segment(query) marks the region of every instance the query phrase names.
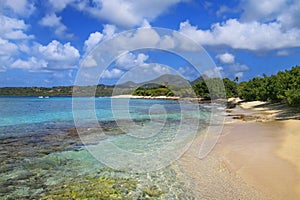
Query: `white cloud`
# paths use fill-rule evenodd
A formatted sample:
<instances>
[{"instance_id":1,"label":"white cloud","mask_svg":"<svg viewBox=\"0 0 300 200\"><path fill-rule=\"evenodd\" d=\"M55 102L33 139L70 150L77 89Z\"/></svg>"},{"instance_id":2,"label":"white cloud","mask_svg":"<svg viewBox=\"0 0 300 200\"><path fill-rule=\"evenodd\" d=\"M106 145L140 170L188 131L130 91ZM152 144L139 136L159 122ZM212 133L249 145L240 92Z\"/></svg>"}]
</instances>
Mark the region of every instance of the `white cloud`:
<instances>
[{"instance_id":1,"label":"white cloud","mask_svg":"<svg viewBox=\"0 0 300 200\"><path fill-rule=\"evenodd\" d=\"M7 17L2 15L2 17L0 14L0 28L1 26L0 33L0 37L4 38L5 39L17 40L22 39L31 39L35 36L25 34L24 31L26 31L28 27L23 20L21 20L14 18Z\"/></svg>"},{"instance_id":2,"label":"white cloud","mask_svg":"<svg viewBox=\"0 0 300 200\"><path fill-rule=\"evenodd\" d=\"M108 39L109 39L114 36L114 35L116 31L116 27L113 25L106 24L108 25L104 25L104 27L102 33L101 33L97 31L93 33L90 34L88 39L84 42L84 51L87 52L91 51L94 48L102 41Z\"/></svg>"},{"instance_id":3,"label":"white cloud","mask_svg":"<svg viewBox=\"0 0 300 200\"><path fill-rule=\"evenodd\" d=\"M173 49L175 47L175 43L174 38L168 35L163 36L160 40L159 43L159 45L158 46L162 48L169 49Z\"/></svg>"},{"instance_id":4,"label":"white cloud","mask_svg":"<svg viewBox=\"0 0 300 200\"><path fill-rule=\"evenodd\" d=\"M11 68L15 68L20 69L27 70L31 72L40 71L38 72L43 71L43 69L47 70L47 66L48 64L46 61L42 59L38 59L34 57L32 57L25 61L20 59L17 59L13 64L12 62Z\"/></svg>"},{"instance_id":5,"label":"white cloud","mask_svg":"<svg viewBox=\"0 0 300 200\"><path fill-rule=\"evenodd\" d=\"M116 66L122 69L128 70L134 67L144 66L145 62L149 57L149 56L142 53L140 53L137 55L136 55L132 53L127 53L125 54L120 56L116 61Z\"/></svg>"},{"instance_id":6,"label":"white cloud","mask_svg":"<svg viewBox=\"0 0 300 200\"><path fill-rule=\"evenodd\" d=\"M31 2L26 0L1 0L2 8L3 9L8 9L12 11L14 13L18 15L23 17L27 17L31 15L34 12L35 8L34 3Z\"/></svg>"},{"instance_id":7,"label":"white cloud","mask_svg":"<svg viewBox=\"0 0 300 200\"><path fill-rule=\"evenodd\" d=\"M250 68L246 65L238 63L236 63L234 64L230 66L229 65L229 70L232 72L242 72L250 70L248 69Z\"/></svg>"},{"instance_id":8,"label":"white cloud","mask_svg":"<svg viewBox=\"0 0 300 200\"><path fill-rule=\"evenodd\" d=\"M295 27L300 28L300 11L299 13L300 7L300 1L296 0L294 0L292 4L285 7L287 8L283 10L281 10L281 14L277 17L277 20L281 22L286 29L295 28Z\"/></svg>"},{"instance_id":9,"label":"white cloud","mask_svg":"<svg viewBox=\"0 0 300 200\"><path fill-rule=\"evenodd\" d=\"M85 1L77 3L73 5L78 9L88 13L92 16L98 19L102 20L106 20L110 23L115 24L121 27L133 27L142 24L144 19L151 21L163 13L164 13L172 6L184 0L163 0L165 1L157 0L151 0L153 1L143 0L138 1L130 0L93 0L92 3Z\"/></svg>"},{"instance_id":10,"label":"white cloud","mask_svg":"<svg viewBox=\"0 0 300 200\"><path fill-rule=\"evenodd\" d=\"M111 40L107 43L101 43L105 45L101 46L101 48L107 52L109 52L113 54L120 51L124 54L124 50L131 49L138 49L142 47L152 47L156 45L160 41L160 37L157 32L153 29L144 29L142 28L130 33L128 32L123 33L113 40ZM108 39L112 37L115 33L115 31L114 33L116 27L111 25L106 25L103 30L102 32L103 38L100 42ZM96 45L100 43L96 42L91 42L93 41L93 37L89 39L84 43L88 44L88 40L90 40L90 45L86 45L85 48L89 47L89 49L93 48Z\"/></svg>"},{"instance_id":11,"label":"white cloud","mask_svg":"<svg viewBox=\"0 0 300 200\"><path fill-rule=\"evenodd\" d=\"M221 5L219 9L216 13L216 15L219 17L223 15L225 13L229 11L233 11L231 10L233 9L226 6L222 5L222 7Z\"/></svg>"},{"instance_id":12,"label":"white cloud","mask_svg":"<svg viewBox=\"0 0 300 200\"><path fill-rule=\"evenodd\" d=\"M60 70L73 69L77 68L78 63L80 56L79 51L69 43L63 44L55 40L54 40L45 46L38 44L32 47L32 52L28 59L22 60L23 59L18 59L13 62L10 67L13 68L23 69L32 72L51 72Z\"/></svg>"},{"instance_id":13,"label":"white cloud","mask_svg":"<svg viewBox=\"0 0 300 200\"><path fill-rule=\"evenodd\" d=\"M241 4L242 7L244 12L243 11L242 18L243 20L252 21L258 21L256 20L264 21L268 21L274 19L279 14L281 9L285 7L286 0L271 0L273 1L267 0L243 0Z\"/></svg>"},{"instance_id":14,"label":"white cloud","mask_svg":"<svg viewBox=\"0 0 300 200\"><path fill-rule=\"evenodd\" d=\"M239 78L243 77L243 73L251 69L247 66L247 65L239 63L235 61L235 56L232 54L225 52L227 53L219 54L215 57L218 58L221 64L223 64L222 71L223 75L224 73L226 77L234 77L238 76Z\"/></svg>"},{"instance_id":15,"label":"white cloud","mask_svg":"<svg viewBox=\"0 0 300 200\"><path fill-rule=\"evenodd\" d=\"M63 44L55 40L54 40L47 45L48 46L38 45L38 51L42 56L44 58L51 61L55 61L72 62L80 57L79 51L69 43Z\"/></svg>"},{"instance_id":16,"label":"white cloud","mask_svg":"<svg viewBox=\"0 0 300 200\"><path fill-rule=\"evenodd\" d=\"M232 76L230 77L237 77L242 78L245 72L250 70L250 69L247 65L238 63L234 63L234 64L224 67L224 73L226 73L226 76L228 77Z\"/></svg>"},{"instance_id":17,"label":"white cloud","mask_svg":"<svg viewBox=\"0 0 300 200\"><path fill-rule=\"evenodd\" d=\"M281 50L277 52L276 55L279 56L287 56L291 53L287 50Z\"/></svg>"},{"instance_id":18,"label":"white cloud","mask_svg":"<svg viewBox=\"0 0 300 200\"><path fill-rule=\"evenodd\" d=\"M243 10L241 17L241 21L254 21L265 22L276 21L280 23L284 28L288 29L297 27L300 28L300 11L299 13L300 5L300 0L271 0L273 1L267 0L243 0L240 6Z\"/></svg>"},{"instance_id":19,"label":"white cloud","mask_svg":"<svg viewBox=\"0 0 300 200\"><path fill-rule=\"evenodd\" d=\"M54 29L54 32L57 36L62 37L71 37L74 35L72 34L68 34L66 33L67 29L67 27L61 22L62 18L63 17L59 17L54 13L50 14L49 14L42 18L39 23L44 26L49 27Z\"/></svg>"},{"instance_id":20,"label":"white cloud","mask_svg":"<svg viewBox=\"0 0 300 200\"><path fill-rule=\"evenodd\" d=\"M159 75L170 74L171 72L170 68L169 66L153 63L153 64L151 63L149 64L150 66L153 65L152 67L153 68L149 70L151 71L152 70L156 73L153 73ZM150 74L149 71L148 73Z\"/></svg>"},{"instance_id":21,"label":"white cloud","mask_svg":"<svg viewBox=\"0 0 300 200\"><path fill-rule=\"evenodd\" d=\"M99 44L103 37L103 34L99 32L93 32L95 33L91 33L89 37L84 43L84 49L87 53L88 52L94 48L97 44Z\"/></svg>"},{"instance_id":22,"label":"white cloud","mask_svg":"<svg viewBox=\"0 0 300 200\"><path fill-rule=\"evenodd\" d=\"M7 40L1 39L0 37L0 56L7 55L13 55L17 54L18 50L17 44L16 46L15 44L10 42Z\"/></svg>"},{"instance_id":23,"label":"white cloud","mask_svg":"<svg viewBox=\"0 0 300 200\"><path fill-rule=\"evenodd\" d=\"M191 26L189 22L187 21L180 24L180 32L195 40L197 42L202 45L209 45L213 46L220 45L225 45L231 47L235 49L260 50L270 50L283 48L296 47L300 47L300 29L292 29L284 31L281 24L277 22L266 23L252 22L248 22L242 23L235 19L230 19L223 23L217 23L212 25L210 30L201 30L194 26Z\"/></svg>"},{"instance_id":24,"label":"white cloud","mask_svg":"<svg viewBox=\"0 0 300 200\"><path fill-rule=\"evenodd\" d=\"M205 70L203 73L203 75L205 75L210 78L220 77L220 75L223 71L223 67L219 67L221 66L217 67L216 67L212 69Z\"/></svg>"},{"instance_id":25,"label":"white cloud","mask_svg":"<svg viewBox=\"0 0 300 200\"><path fill-rule=\"evenodd\" d=\"M105 70L101 76L101 78L106 78L110 79L114 78L118 78L122 76L124 72L122 70L115 68L111 70Z\"/></svg>"},{"instance_id":26,"label":"white cloud","mask_svg":"<svg viewBox=\"0 0 300 200\"><path fill-rule=\"evenodd\" d=\"M215 57L218 58L221 63L224 64L231 64L235 62L235 58L234 55L231 54L226 52L227 53L221 54L219 54Z\"/></svg>"},{"instance_id":27,"label":"white cloud","mask_svg":"<svg viewBox=\"0 0 300 200\"><path fill-rule=\"evenodd\" d=\"M0 37L0 72L2 72L6 71L6 70L14 60L14 55L15 57L18 53L18 47L16 44L12 43L7 40L1 39Z\"/></svg>"},{"instance_id":28,"label":"white cloud","mask_svg":"<svg viewBox=\"0 0 300 200\"><path fill-rule=\"evenodd\" d=\"M44 26L52 27L56 27L61 25L61 17L57 17L55 13L51 13L53 14L49 14L44 17L40 20L40 24Z\"/></svg>"},{"instance_id":29,"label":"white cloud","mask_svg":"<svg viewBox=\"0 0 300 200\"><path fill-rule=\"evenodd\" d=\"M76 1L77 0L58 0L60 1L56 0L49 0L50 6L51 4L54 10L59 12L66 8L68 5Z\"/></svg>"},{"instance_id":30,"label":"white cloud","mask_svg":"<svg viewBox=\"0 0 300 200\"><path fill-rule=\"evenodd\" d=\"M147 21L149 20L144 19L140 27L141 28L151 28L151 26L149 22Z\"/></svg>"},{"instance_id":31,"label":"white cloud","mask_svg":"<svg viewBox=\"0 0 300 200\"><path fill-rule=\"evenodd\" d=\"M132 68L128 71L124 72L119 78L118 82L121 83L123 83L127 81L133 81L137 83L139 83L147 81L152 80L162 75L167 74L178 74L172 68L166 65L159 64L155 63L145 63L144 65L137 67Z\"/></svg>"},{"instance_id":32,"label":"white cloud","mask_svg":"<svg viewBox=\"0 0 300 200\"><path fill-rule=\"evenodd\" d=\"M88 68L91 67L96 67L98 65L96 61L93 57L92 55L88 55L88 57L87 55L82 65L82 67Z\"/></svg>"},{"instance_id":33,"label":"white cloud","mask_svg":"<svg viewBox=\"0 0 300 200\"><path fill-rule=\"evenodd\" d=\"M116 31L116 26L111 24L107 24L105 25L104 26L103 31L102 31L104 35L105 40L106 39L110 39L109 38L113 37Z\"/></svg>"}]
</instances>

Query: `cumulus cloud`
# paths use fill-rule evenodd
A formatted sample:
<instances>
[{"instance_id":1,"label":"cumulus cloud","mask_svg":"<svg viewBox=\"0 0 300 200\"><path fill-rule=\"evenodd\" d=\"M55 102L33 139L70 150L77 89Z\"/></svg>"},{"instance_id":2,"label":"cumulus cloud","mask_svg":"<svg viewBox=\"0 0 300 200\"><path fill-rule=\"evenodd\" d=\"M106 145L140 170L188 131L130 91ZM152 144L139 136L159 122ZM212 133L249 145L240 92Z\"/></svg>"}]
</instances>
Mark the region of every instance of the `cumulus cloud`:
<instances>
[{"instance_id":1,"label":"cumulus cloud","mask_svg":"<svg viewBox=\"0 0 300 200\"><path fill-rule=\"evenodd\" d=\"M242 20L251 21L258 21L256 20L263 21L269 21L277 17L278 15L285 6L287 1L285 0L275 0L269 1L271 0L245 0L241 2L242 10L243 8Z\"/></svg>"},{"instance_id":2,"label":"cumulus cloud","mask_svg":"<svg viewBox=\"0 0 300 200\"><path fill-rule=\"evenodd\" d=\"M4 38L5 39L16 40L27 39L31 39L35 37L32 35L28 35L24 32L27 30L28 26L28 25L25 24L24 20L20 20L15 18L11 18L6 16L0 15L0 28L1 26L0 33L0 37Z\"/></svg>"},{"instance_id":3,"label":"cumulus cloud","mask_svg":"<svg viewBox=\"0 0 300 200\"><path fill-rule=\"evenodd\" d=\"M300 46L300 29L292 29L285 31L282 28L281 24L277 22L265 23L260 23L256 21L243 23L238 21L237 19L230 19L222 23L217 23L212 25L210 30L203 30L199 29L195 26L193 26L187 21L180 23L180 32L195 40L197 42L202 45L216 46L217 45L225 45L235 49L244 49L256 51L257 50L270 50L283 48L298 47Z\"/></svg>"},{"instance_id":4,"label":"cumulus cloud","mask_svg":"<svg viewBox=\"0 0 300 200\"><path fill-rule=\"evenodd\" d=\"M116 31L116 27L113 25L106 24L108 25L104 25L104 27L102 33L97 31L93 33L90 34L88 39L84 42L84 51L87 52L91 51L94 47L95 47L102 41L106 39L109 39L114 36L114 35Z\"/></svg>"},{"instance_id":5,"label":"cumulus cloud","mask_svg":"<svg viewBox=\"0 0 300 200\"><path fill-rule=\"evenodd\" d=\"M291 1L294 3L290 5L286 7L286 8L283 12L283 9L281 13L277 18L277 20L281 22L286 29L295 28L295 27L300 28L300 11L299 13L300 7L300 1L294 0L296 1Z\"/></svg>"},{"instance_id":6,"label":"cumulus cloud","mask_svg":"<svg viewBox=\"0 0 300 200\"><path fill-rule=\"evenodd\" d=\"M210 78L220 77L220 73L221 75L223 71L223 67L219 67L221 66L217 67L216 67L212 69L205 70L203 74L204 75Z\"/></svg>"},{"instance_id":7,"label":"cumulus cloud","mask_svg":"<svg viewBox=\"0 0 300 200\"><path fill-rule=\"evenodd\" d=\"M27 0L1 0L2 8L2 9L11 11L15 14L19 16L26 17L30 16L34 11L35 9L34 3Z\"/></svg>"},{"instance_id":8,"label":"cumulus cloud","mask_svg":"<svg viewBox=\"0 0 300 200\"><path fill-rule=\"evenodd\" d=\"M296 28L300 29L300 11L299 13L300 5L300 0L272 0L274 1L266 0L243 0L238 7L241 12L240 22L251 22L256 21L262 23L276 22L280 24L284 30L292 29Z\"/></svg>"},{"instance_id":9,"label":"cumulus cloud","mask_svg":"<svg viewBox=\"0 0 300 200\"><path fill-rule=\"evenodd\" d=\"M280 23L283 27L287 29L296 27L300 28L300 11L299 13L300 5L300 0L271 0L273 1L265 0L243 0L240 6L243 10L241 17L241 21L252 21L267 22L276 21Z\"/></svg>"},{"instance_id":10,"label":"cumulus cloud","mask_svg":"<svg viewBox=\"0 0 300 200\"><path fill-rule=\"evenodd\" d=\"M87 68L92 67L96 67L98 65L96 61L93 57L92 55L87 55L89 56L86 56L83 63L82 62L82 67Z\"/></svg>"},{"instance_id":11,"label":"cumulus cloud","mask_svg":"<svg viewBox=\"0 0 300 200\"><path fill-rule=\"evenodd\" d=\"M0 38L0 68L1 66L0 72L4 72L14 60L14 55L15 57L18 53L18 47L17 45L13 43L8 41L8 40L1 39L1 36Z\"/></svg>"},{"instance_id":12,"label":"cumulus cloud","mask_svg":"<svg viewBox=\"0 0 300 200\"><path fill-rule=\"evenodd\" d=\"M103 34L97 31L95 32L90 34L88 39L84 42L84 50L88 52L94 48L97 44L99 44L103 37Z\"/></svg>"},{"instance_id":13,"label":"cumulus cloud","mask_svg":"<svg viewBox=\"0 0 300 200\"><path fill-rule=\"evenodd\" d=\"M140 53L137 55L136 55L132 53L127 53L119 57L116 61L116 66L122 69L128 70L134 67L144 66L145 62L149 57L149 56L142 53Z\"/></svg>"},{"instance_id":14,"label":"cumulus cloud","mask_svg":"<svg viewBox=\"0 0 300 200\"><path fill-rule=\"evenodd\" d=\"M224 67L224 74L225 72L226 76L231 77L237 77L242 78L245 72L250 70L250 69L247 65L239 63L234 63L232 64Z\"/></svg>"},{"instance_id":15,"label":"cumulus cloud","mask_svg":"<svg viewBox=\"0 0 300 200\"><path fill-rule=\"evenodd\" d=\"M130 69L129 71L124 71L124 72L119 79L119 83L122 83L128 81L133 81L137 83L139 83L147 81L152 80L162 75L167 74L176 74L176 72L170 67L169 66L156 63L145 63L144 65Z\"/></svg>"},{"instance_id":16,"label":"cumulus cloud","mask_svg":"<svg viewBox=\"0 0 300 200\"><path fill-rule=\"evenodd\" d=\"M59 42L55 40L51 41L47 46L40 45L39 44L37 48L38 52L42 57L50 62L55 62L53 63L58 65L54 65L51 67L57 69L68 68L74 68L80 56L79 51L68 42L69 43L62 44Z\"/></svg>"},{"instance_id":17,"label":"cumulus cloud","mask_svg":"<svg viewBox=\"0 0 300 200\"><path fill-rule=\"evenodd\" d=\"M136 54L138 55L129 52L122 55L115 61L114 68L111 70L105 70L102 76L102 78L120 78L123 74L127 72L128 72L129 74L131 69L136 70L135 68L145 68L149 67L149 64L144 62L149 58L149 56L142 53ZM153 66L153 70L156 72L161 70L162 69L156 66Z\"/></svg>"},{"instance_id":18,"label":"cumulus cloud","mask_svg":"<svg viewBox=\"0 0 300 200\"><path fill-rule=\"evenodd\" d=\"M101 77L101 78L114 79L118 78L121 82L125 82L130 80L133 81L137 82L141 82L149 80L156 78L161 75L175 73L171 68L171 67L157 63L148 63L146 62L149 57L149 56L143 53L137 53L137 54L129 52L122 55L114 62L113 67L112 69L106 69L103 73Z\"/></svg>"},{"instance_id":19,"label":"cumulus cloud","mask_svg":"<svg viewBox=\"0 0 300 200\"><path fill-rule=\"evenodd\" d=\"M221 63L224 64L231 64L235 62L235 58L234 55L231 54L226 52L227 53L221 54L219 54L215 57L218 58Z\"/></svg>"},{"instance_id":20,"label":"cumulus cloud","mask_svg":"<svg viewBox=\"0 0 300 200\"><path fill-rule=\"evenodd\" d=\"M34 57L30 57L29 59L25 61L26 60L17 59L13 64L12 62L11 68L15 68L20 69L27 70L31 72L35 72L36 71L40 72L43 71L47 71L47 67L48 63L44 60L42 59L38 59Z\"/></svg>"},{"instance_id":21,"label":"cumulus cloud","mask_svg":"<svg viewBox=\"0 0 300 200\"><path fill-rule=\"evenodd\" d=\"M116 26L111 24L107 24L105 25L104 26L103 31L104 37L105 39L109 39L109 38L113 37L116 31Z\"/></svg>"},{"instance_id":22,"label":"cumulus cloud","mask_svg":"<svg viewBox=\"0 0 300 200\"><path fill-rule=\"evenodd\" d=\"M0 37L0 56L9 55L14 55L18 52L18 48L16 44L12 43L7 40L1 39Z\"/></svg>"},{"instance_id":23,"label":"cumulus cloud","mask_svg":"<svg viewBox=\"0 0 300 200\"><path fill-rule=\"evenodd\" d=\"M144 19L140 27L141 28L151 28L151 26L148 20Z\"/></svg>"},{"instance_id":24,"label":"cumulus cloud","mask_svg":"<svg viewBox=\"0 0 300 200\"><path fill-rule=\"evenodd\" d=\"M47 0L54 13L60 12L64 10L68 5L82 12L87 13L91 16L102 21L104 20L111 24L115 25L122 28L130 28L138 26L141 27L151 27L150 22L154 20L159 16L164 13L173 6L181 2L186 2L186 0L151 0L153 1L143 0L138 1L130 0L94 0L88 1L66 0L62 0L58 1L54 0Z\"/></svg>"},{"instance_id":25,"label":"cumulus cloud","mask_svg":"<svg viewBox=\"0 0 300 200\"><path fill-rule=\"evenodd\" d=\"M229 69L230 71L235 72L242 72L250 70L249 69L249 67L248 66L243 64L235 63L235 64L230 66Z\"/></svg>"},{"instance_id":26,"label":"cumulus cloud","mask_svg":"<svg viewBox=\"0 0 300 200\"><path fill-rule=\"evenodd\" d=\"M77 0L58 0L60 1L54 0L49 0L50 5L53 7L54 11L58 11L59 12L66 8L68 5L73 3Z\"/></svg>"},{"instance_id":27,"label":"cumulus cloud","mask_svg":"<svg viewBox=\"0 0 300 200\"><path fill-rule=\"evenodd\" d=\"M116 27L112 25L105 25L102 33L99 32L91 33L89 37L85 42L84 48L85 52L88 52L103 41L107 40L109 41L106 43L102 43L101 49L107 53L111 54L120 53L125 53L129 49L138 49L142 47L146 48L155 46L160 41L160 37L158 33L153 29L137 29L136 31L129 33L125 32L113 40L108 40L115 35Z\"/></svg>"},{"instance_id":28,"label":"cumulus cloud","mask_svg":"<svg viewBox=\"0 0 300 200\"><path fill-rule=\"evenodd\" d=\"M215 57L219 60L219 62L222 66L222 70L219 71L227 77L239 77L239 78L243 77L244 72L245 72L251 69L246 65L235 61L235 57L233 54L226 52L225 53L219 54Z\"/></svg>"},{"instance_id":29,"label":"cumulus cloud","mask_svg":"<svg viewBox=\"0 0 300 200\"><path fill-rule=\"evenodd\" d=\"M157 0L151 0L153 1L143 0L138 1L130 0L92 0L91 2L85 1L79 3L73 4L77 9L88 13L92 16L100 20L106 20L110 23L115 24L120 27L125 27L127 28L137 26L142 24L144 19L151 21L160 15L168 10L172 6L184 0L163 0L165 1Z\"/></svg>"},{"instance_id":30,"label":"cumulus cloud","mask_svg":"<svg viewBox=\"0 0 300 200\"><path fill-rule=\"evenodd\" d=\"M106 78L110 79L117 78L122 77L120 76L124 74L124 71L123 71L119 69L115 68L111 70L105 70L101 76L101 78Z\"/></svg>"},{"instance_id":31,"label":"cumulus cloud","mask_svg":"<svg viewBox=\"0 0 300 200\"><path fill-rule=\"evenodd\" d=\"M74 35L72 34L68 34L66 33L67 29L67 27L61 22L62 18L63 17L59 17L54 13L50 14L49 14L42 18L39 23L40 23L40 25L52 28L53 29L55 34L60 37L71 37Z\"/></svg>"},{"instance_id":32,"label":"cumulus cloud","mask_svg":"<svg viewBox=\"0 0 300 200\"><path fill-rule=\"evenodd\" d=\"M18 59L12 63L11 68L15 68L27 70L31 72L49 72L63 70L73 69L77 68L78 63L80 55L78 50L69 43L63 44L55 40L54 40L48 44L49 45L44 46L40 44L36 44L33 48L32 56L25 60Z\"/></svg>"}]
</instances>

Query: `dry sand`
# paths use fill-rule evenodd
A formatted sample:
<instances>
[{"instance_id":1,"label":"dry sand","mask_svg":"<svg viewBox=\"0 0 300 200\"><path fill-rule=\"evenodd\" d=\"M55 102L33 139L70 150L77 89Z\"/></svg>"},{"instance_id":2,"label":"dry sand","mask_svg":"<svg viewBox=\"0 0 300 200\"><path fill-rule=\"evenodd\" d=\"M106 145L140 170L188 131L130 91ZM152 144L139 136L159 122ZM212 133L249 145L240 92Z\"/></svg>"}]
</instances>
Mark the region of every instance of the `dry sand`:
<instances>
[{"instance_id":1,"label":"dry sand","mask_svg":"<svg viewBox=\"0 0 300 200\"><path fill-rule=\"evenodd\" d=\"M300 144L299 146L300 140L300 121L298 120L289 120L285 121L282 121L283 127L283 132L284 136L280 145L276 152L278 156L285 160L289 162L296 168L297 174L297 180L298 180L295 190L296 188L296 194L299 200L300 198L300 180L299 176L300 172Z\"/></svg>"},{"instance_id":2,"label":"dry sand","mask_svg":"<svg viewBox=\"0 0 300 200\"><path fill-rule=\"evenodd\" d=\"M203 141L203 137L199 136L192 145L190 149L179 159L176 166L179 174L188 186L192 188L197 199L300 199L300 120L287 120L296 118L300 114L293 109L279 105L272 106L263 102L250 102L241 104L242 109L238 107L232 111L227 119L221 136L217 144L213 150L208 156L201 160L196 156L199 151L199 147ZM232 120L232 116L240 114L250 116L254 116L251 121ZM275 120L278 118L283 120Z\"/></svg>"}]
</instances>

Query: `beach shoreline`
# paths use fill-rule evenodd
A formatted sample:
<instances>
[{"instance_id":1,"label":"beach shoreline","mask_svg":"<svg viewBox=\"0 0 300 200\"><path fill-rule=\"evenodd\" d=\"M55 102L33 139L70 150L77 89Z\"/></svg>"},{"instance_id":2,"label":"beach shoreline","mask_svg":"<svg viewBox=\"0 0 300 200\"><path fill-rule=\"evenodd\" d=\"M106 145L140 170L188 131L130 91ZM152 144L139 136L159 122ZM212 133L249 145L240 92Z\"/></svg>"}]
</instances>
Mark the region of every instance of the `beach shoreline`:
<instances>
[{"instance_id":1,"label":"beach shoreline","mask_svg":"<svg viewBox=\"0 0 300 200\"><path fill-rule=\"evenodd\" d=\"M203 140L203 136L200 135L194 142L190 149L179 159L178 163L181 175L193 187L197 198L203 198L208 197L212 199L300 199L300 148L298 144L300 140L300 134L298 134L297 129L300 125L300 121L298 120L299 113L294 109L281 104L272 104L256 101L258 102L248 102L242 103L235 108L228 110L222 133L215 147L209 155L201 160L196 155Z\"/></svg>"}]
</instances>

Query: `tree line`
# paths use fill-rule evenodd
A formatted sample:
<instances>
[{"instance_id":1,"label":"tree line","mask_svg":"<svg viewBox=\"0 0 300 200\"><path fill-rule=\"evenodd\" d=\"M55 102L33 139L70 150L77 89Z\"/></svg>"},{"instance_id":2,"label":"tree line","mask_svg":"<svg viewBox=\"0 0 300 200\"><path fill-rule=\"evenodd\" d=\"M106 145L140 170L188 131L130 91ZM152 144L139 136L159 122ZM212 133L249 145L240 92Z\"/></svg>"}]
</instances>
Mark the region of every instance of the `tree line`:
<instances>
[{"instance_id":1,"label":"tree line","mask_svg":"<svg viewBox=\"0 0 300 200\"><path fill-rule=\"evenodd\" d=\"M247 101L253 101L255 100L273 102L279 102L286 103L292 106L300 106L300 66L296 66L289 70L280 71L276 74L269 76L264 74L260 77L255 77L248 81L238 83L238 78L231 80L227 78L219 79L221 78L204 78L200 77L191 83L191 87L172 85L168 85L167 83L163 83L160 85L155 85L143 87L139 87L133 91L128 89L128 94L143 96L168 96L191 97L200 97L205 99L239 97ZM95 96L111 96L113 92L114 86L108 86L101 84L96 87L94 86L62 86L49 88L39 87L8 87L0 88L0 96L70 96L74 95L81 96L91 96L91 94L95 94Z\"/></svg>"},{"instance_id":2,"label":"tree line","mask_svg":"<svg viewBox=\"0 0 300 200\"><path fill-rule=\"evenodd\" d=\"M281 71L280 70L277 74L269 76L263 73L262 77L255 77L251 80L239 83L237 77L233 82L227 78L223 79L225 93L227 98L234 97L239 97L247 101L252 101L256 100L263 101L274 102L272 103L280 102L289 104L291 106L300 106L300 66L296 66L289 70ZM215 91L216 89L220 88L220 84L218 87L209 86L209 83L219 81L221 80L217 78L209 79L201 80L193 85L193 89L198 97L211 98L211 94L218 95ZM219 96L223 92L219 89L220 91Z\"/></svg>"},{"instance_id":3,"label":"tree line","mask_svg":"<svg viewBox=\"0 0 300 200\"><path fill-rule=\"evenodd\" d=\"M60 86L48 88L46 87L4 87L0 88L0 96L70 96L74 95L79 96L111 96L113 91L114 86L108 86L101 84L100 84L96 86Z\"/></svg>"}]
</instances>

